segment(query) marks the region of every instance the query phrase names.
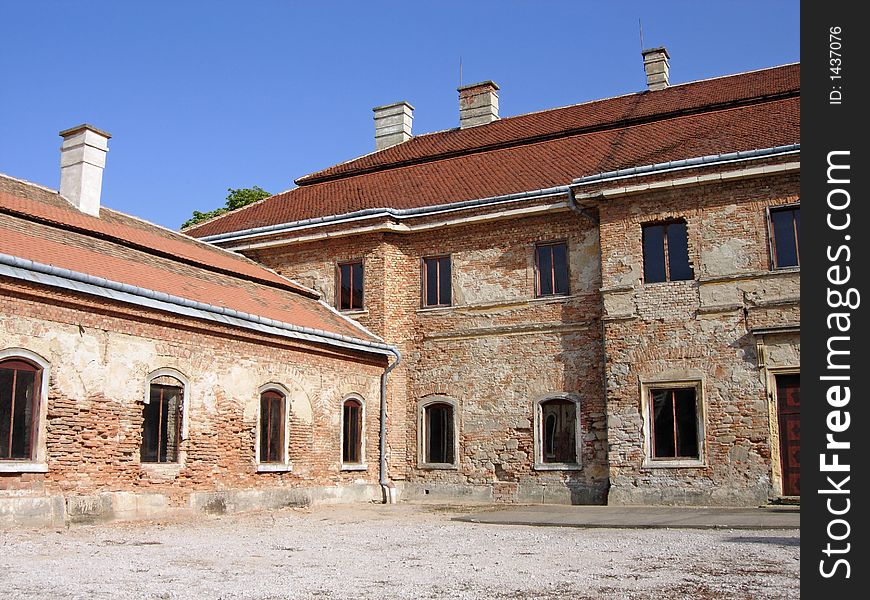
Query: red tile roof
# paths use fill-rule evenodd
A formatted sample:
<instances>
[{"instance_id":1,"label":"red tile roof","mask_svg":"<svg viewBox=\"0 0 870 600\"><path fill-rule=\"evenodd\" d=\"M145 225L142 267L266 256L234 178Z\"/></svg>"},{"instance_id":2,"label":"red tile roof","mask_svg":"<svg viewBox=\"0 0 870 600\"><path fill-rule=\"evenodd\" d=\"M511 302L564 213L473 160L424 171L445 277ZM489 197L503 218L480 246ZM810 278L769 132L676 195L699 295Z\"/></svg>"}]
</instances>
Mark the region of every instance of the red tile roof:
<instances>
[{"instance_id":1,"label":"red tile roof","mask_svg":"<svg viewBox=\"0 0 870 600\"><path fill-rule=\"evenodd\" d=\"M6 254L216 306L224 307L295 325L329 332L369 341L376 339L316 300L316 294L245 258L109 209L101 208L100 219L81 213L54 191L0 175L0 252Z\"/></svg>"},{"instance_id":2,"label":"red tile roof","mask_svg":"<svg viewBox=\"0 0 870 600\"><path fill-rule=\"evenodd\" d=\"M482 126L421 135L401 144L298 179L298 187L187 230L188 234L198 237L351 212L367 208L409 208L431 206L569 184L575 178L611 170L708 155L800 143L799 97L800 65L786 66L680 85L653 92L645 92L504 119Z\"/></svg>"}]
</instances>

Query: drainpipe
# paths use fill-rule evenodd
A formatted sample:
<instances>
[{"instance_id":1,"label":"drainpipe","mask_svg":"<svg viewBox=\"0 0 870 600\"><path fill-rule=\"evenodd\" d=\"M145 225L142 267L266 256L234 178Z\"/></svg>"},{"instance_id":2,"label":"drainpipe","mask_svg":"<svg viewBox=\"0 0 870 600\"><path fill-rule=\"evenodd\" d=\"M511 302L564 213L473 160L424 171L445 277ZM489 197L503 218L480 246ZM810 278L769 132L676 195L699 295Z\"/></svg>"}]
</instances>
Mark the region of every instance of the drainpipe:
<instances>
[{"instance_id":1,"label":"drainpipe","mask_svg":"<svg viewBox=\"0 0 870 600\"><path fill-rule=\"evenodd\" d=\"M572 211L587 219L595 225L599 225L599 220L597 216L592 213L588 209L579 207L576 202L575 190L570 187L567 188L568 206Z\"/></svg>"},{"instance_id":2,"label":"drainpipe","mask_svg":"<svg viewBox=\"0 0 870 600\"><path fill-rule=\"evenodd\" d=\"M401 354L397 348L390 346L389 349L395 356L397 360L387 367L381 376L380 409L380 430L379 451L380 455L379 476L379 481L383 494L383 504L396 504L396 489L393 483L388 479L387 472L387 443L386 438L387 430L386 426L387 414L387 381L389 373L401 363Z\"/></svg>"}]
</instances>

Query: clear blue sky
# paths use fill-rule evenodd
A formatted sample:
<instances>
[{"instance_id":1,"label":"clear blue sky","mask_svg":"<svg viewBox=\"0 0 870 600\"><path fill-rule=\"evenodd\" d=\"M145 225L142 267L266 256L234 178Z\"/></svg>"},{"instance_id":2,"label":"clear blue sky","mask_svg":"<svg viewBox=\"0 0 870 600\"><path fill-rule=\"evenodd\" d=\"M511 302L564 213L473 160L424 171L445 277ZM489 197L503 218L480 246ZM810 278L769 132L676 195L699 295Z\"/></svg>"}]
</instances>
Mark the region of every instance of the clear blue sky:
<instances>
[{"instance_id":1,"label":"clear blue sky","mask_svg":"<svg viewBox=\"0 0 870 600\"><path fill-rule=\"evenodd\" d=\"M415 105L414 134L458 126L458 63L462 56L464 84L490 79L500 84L500 115L507 116L642 90L645 86L637 21L642 20L645 47L666 46L671 56L672 84L799 61L799 1L688 2L474 1L407 2L171 1L108 2L0 0L0 169L2 173L56 188L59 183L59 131L86 121L113 134L104 177L103 204L175 229L196 209L205 211L223 205L227 188L258 185L273 193L291 188L294 178L374 150L372 107L404 99Z\"/></svg>"}]
</instances>

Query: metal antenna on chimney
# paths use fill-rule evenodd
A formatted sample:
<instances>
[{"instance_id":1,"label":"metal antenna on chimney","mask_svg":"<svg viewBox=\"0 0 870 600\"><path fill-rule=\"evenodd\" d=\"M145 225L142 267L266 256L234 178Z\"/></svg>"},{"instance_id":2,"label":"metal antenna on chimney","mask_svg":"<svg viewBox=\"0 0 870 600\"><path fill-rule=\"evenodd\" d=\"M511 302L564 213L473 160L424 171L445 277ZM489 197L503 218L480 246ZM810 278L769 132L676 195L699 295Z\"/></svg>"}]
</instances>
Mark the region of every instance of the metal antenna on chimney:
<instances>
[{"instance_id":1,"label":"metal antenna on chimney","mask_svg":"<svg viewBox=\"0 0 870 600\"><path fill-rule=\"evenodd\" d=\"M462 87L462 58L460 54L459 61L459 83L458 87Z\"/></svg>"},{"instance_id":2,"label":"metal antenna on chimney","mask_svg":"<svg viewBox=\"0 0 870 600\"><path fill-rule=\"evenodd\" d=\"M642 22L640 18L639 19L639 29L640 41L641 51L645 50L644 49L643 34Z\"/></svg>"}]
</instances>

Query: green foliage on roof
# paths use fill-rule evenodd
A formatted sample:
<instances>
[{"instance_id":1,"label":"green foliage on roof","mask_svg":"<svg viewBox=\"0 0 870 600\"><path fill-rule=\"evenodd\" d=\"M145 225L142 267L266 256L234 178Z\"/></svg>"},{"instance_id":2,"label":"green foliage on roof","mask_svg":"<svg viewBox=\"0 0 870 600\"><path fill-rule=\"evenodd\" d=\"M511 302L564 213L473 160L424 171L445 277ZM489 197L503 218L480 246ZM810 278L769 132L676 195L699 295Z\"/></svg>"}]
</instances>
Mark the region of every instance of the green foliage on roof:
<instances>
[{"instance_id":1,"label":"green foliage on roof","mask_svg":"<svg viewBox=\"0 0 870 600\"><path fill-rule=\"evenodd\" d=\"M181 229L185 229L210 219L248 205L273 195L258 186L254 186L250 188L242 188L238 189L228 188L228 194L226 198L225 206L207 212L193 211L192 217L182 224Z\"/></svg>"}]
</instances>

